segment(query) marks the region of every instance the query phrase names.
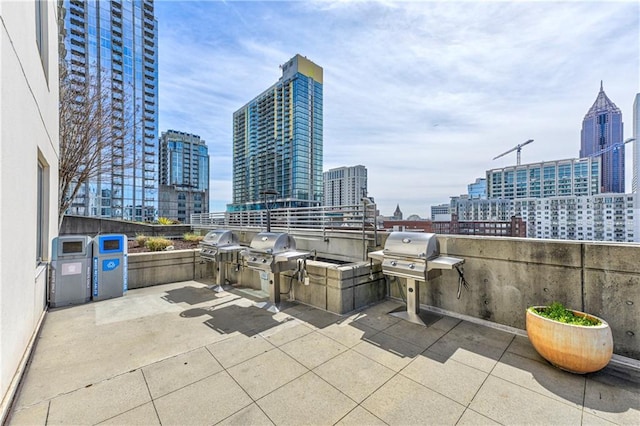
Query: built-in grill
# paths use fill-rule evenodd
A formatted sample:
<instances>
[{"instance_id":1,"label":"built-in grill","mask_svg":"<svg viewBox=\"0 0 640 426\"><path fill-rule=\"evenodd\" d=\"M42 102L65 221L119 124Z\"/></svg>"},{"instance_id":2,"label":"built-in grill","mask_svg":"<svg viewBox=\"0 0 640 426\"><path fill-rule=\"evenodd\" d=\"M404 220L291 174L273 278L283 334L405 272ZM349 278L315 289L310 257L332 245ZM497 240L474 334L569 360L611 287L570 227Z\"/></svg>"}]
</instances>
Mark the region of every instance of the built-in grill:
<instances>
[{"instance_id":1,"label":"built-in grill","mask_svg":"<svg viewBox=\"0 0 640 426\"><path fill-rule=\"evenodd\" d=\"M225 282L226 272L227 265L233 263L239 264L239 254L245 247L241 246L237 237L231 230L214 230L207 233L200 245L201 250L200 255L202 260L210 262L214 262L217 270L215 291L223 291L222 286Z\"/></svg>"},{"instance_id":2,"label":"built-in grill","mask_svg":"<svg viewBox=\"0 0 640 426\"><path fill-rule=\"evenodd\" d=\"M270 301L276 304L280 303L280 296L279 273L286 271L292 271L300 268L300 262L310 256L309 252L296 250L296 243L294 238L286 233L282 233L263 232L257 234L252 240L250 246L240 253L246 262L247 267L268 275Z\"/></svg>"},{"instance_id":3,"label":"built-in grill","mask_svg":"<svg viewBox=\"0 0 640 426\"><path fill-rule=\"evenodd\" d=\"M407 279L407 303L406 310L393 312L390 314L423 326L432 321L433 317L420 312L419 293L419 282L428 283L429 277L434 275L431 271L451 270L464 263L464 259L444 256L440 256L439 245L435 234L431 233L403 232L391 232L388 237L383 250L369 253L370 258L381 262L383 273L389 276Z\"/></svg>"}]
</instances>

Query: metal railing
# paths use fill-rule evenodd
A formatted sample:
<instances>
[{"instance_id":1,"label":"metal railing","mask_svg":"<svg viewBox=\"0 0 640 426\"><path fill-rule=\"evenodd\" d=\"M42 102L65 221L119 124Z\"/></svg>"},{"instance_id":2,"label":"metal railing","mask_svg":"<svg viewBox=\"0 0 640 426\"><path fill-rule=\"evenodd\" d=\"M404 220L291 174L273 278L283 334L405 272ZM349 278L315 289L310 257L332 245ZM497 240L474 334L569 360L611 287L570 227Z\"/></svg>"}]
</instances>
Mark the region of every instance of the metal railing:
<instances>
[{"instance_id":1,"label":"metal railing","mask_svg":"<svg viewBox=\"0 0 640 426\"><path fill-rule=\"evenodd\" d=\"M330 230L353 231L376 231L376 204L363 204L357 205L308 207L310 208L283 208L270 210L271 228L286 232L294 230L309 230L325 232ZM223 227L231 229L236 228L250 228L265 229L267 224L267 210L256 210L254 211L230 212L216 212L196 214L191 214L191 223L192 227L208 229Z\"/></svg>"}]
</instances>

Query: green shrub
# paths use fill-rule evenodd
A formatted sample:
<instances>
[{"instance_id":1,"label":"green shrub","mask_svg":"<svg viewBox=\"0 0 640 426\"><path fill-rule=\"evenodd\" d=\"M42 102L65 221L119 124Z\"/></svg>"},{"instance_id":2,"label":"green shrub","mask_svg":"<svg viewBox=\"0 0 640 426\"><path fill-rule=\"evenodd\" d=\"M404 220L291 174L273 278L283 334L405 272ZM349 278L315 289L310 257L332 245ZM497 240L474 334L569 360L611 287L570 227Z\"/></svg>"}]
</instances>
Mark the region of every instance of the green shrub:
<instances>
[{"instance_id":1,"label":"green shrub","mask_svg":"<svg viewBox=\"0 0 640 426\"><path fill-rule=\"evenodd\" d=\"M199 242L203 241L204 237L205 236L194 234L196 233L186 233L183 235L183 239L186 241L191 242Z\"/></svg>"},{"instance_id":2,"label":"green shrub","mask_svg":"<svg viewBox=\"0 0 640 426\"><path fill-rule=\"evenodd\" d=\"M151 251L161 251L172 245L173 245L172 241L162 237L151 237L146 240L145 247Z\"/></svg>"},{"instance_id":3,"label":"green shrub","mask_svg":"<svg viewBox=\"0 0 640 426\"><path fill-rule=\"evenodd\" d=\"M534 312L542 316L562 323L587 326L600 325L600 321L582 316L576 315L570 310L566 309L562 303L558 302L554 302L544 309L533 309Z\"/></svg>"},{"instance_id":4,"label":"green shrub","mask_svg":"<svg viewBox=\"0 0 640 426\"><path fill-rule=\"evenodd\" d=\"M159 217L157 222L161 225L172 225L177 223L177 221L164 217Z\"/></svg>"},{"instance_id":5,"label":"green shrub","mask_svg":"<svg viewBox=\"0 0 640 426\"><path fill-rule=\"evenodd\" d=\"M139 247L143 247L145 246L147 241L149 238L149 236L139 234L141 235L136 235L136 236L135 240L138 246Z\"/></svg>"}]
</instances>

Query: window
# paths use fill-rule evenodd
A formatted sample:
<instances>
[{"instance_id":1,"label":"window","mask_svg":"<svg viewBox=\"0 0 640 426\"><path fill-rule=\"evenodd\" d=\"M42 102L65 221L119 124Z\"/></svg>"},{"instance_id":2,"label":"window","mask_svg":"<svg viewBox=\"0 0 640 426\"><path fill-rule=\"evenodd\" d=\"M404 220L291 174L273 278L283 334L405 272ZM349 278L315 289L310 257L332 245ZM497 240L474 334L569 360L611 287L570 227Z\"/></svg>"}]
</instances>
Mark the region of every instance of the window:
<instances>
[{"instance_id":1,"label":"window","mask_svg":"<svg viewBox=\"0 0 640 426\"><path fill-rule=\"evenodd\" d=\"M47 0L35 0L35 15L36 41L47 83L49 74L48 69L49 58L48 57L48 16L47 12L48 2Z\"/></svg>"},{"instance_id":2,"label":"window","mask_svg":"<svg viewBox=\"0 0 640 426\"><path fill-rule=\"evenodd\" d=\"M43 161L38 160L37 167L37 181L36 206L37 210L36 215L36 264L42 263L46 258L48 243L47 234L48 236L48 205L47 194L49 193L48 188L48 168Z\"/></svg>"}]
</instances>

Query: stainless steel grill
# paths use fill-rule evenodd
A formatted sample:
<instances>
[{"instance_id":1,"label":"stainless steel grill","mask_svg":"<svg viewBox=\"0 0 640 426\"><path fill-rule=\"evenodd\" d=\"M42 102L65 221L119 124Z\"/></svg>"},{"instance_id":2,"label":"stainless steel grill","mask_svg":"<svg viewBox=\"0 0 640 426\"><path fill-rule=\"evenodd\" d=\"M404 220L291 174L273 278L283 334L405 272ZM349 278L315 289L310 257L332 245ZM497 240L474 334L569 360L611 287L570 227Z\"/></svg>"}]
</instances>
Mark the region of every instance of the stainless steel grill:
<instances>
[{"instance_id":1,"label":"stainless steel grill","mask_svg":"<svg viewBox=\"0 0 640 426\"><path fill-rule=\"evenodd\" d=\"M201 250L200 255L202 260L210 262L215 262L217 271L216 278L216 285L213 290L222 291L222 286L225 282L226 274L226 268L228 264L233 263L239 264L239 252L245 248L240 245L237 237L231 230L214 230L207 233L200 245Z\"/></svg>"},{"instance_id":2,"label":"stainless steel grill","mask_svg":"<svg viewBox=\"0 0 640 426\"><path fill-rule=\"evenodd\" d=\"M279 233L263 232L257 234L252 240L250 246L240 253L246 262L248 268L268 274L270 301L276 304L280 303L280 273L286 271L292 271L300 268L299 261L303 260L310 256L309 252L296 250L296 243L294 238L286 233Z\"/></svg>"},{"instance_id":3,"label":"stainless steel grill","mask_svg":"<svg viewBox=\"0 0 640 426\"><path fill-rule=\"evenodd\" d=\"M435 234L431 233L397 232L391 232L388 237L383 250L369 253L369 257L381 262L383 273L389 276L407 278L407 303L406 310L390 313L393 315L421 325L425 325L433 320L433 316L420 312L419 293L419 282L428 283L430 274L429 272L435 270L450 270L464 263L464 259L445 256L440 256L439 245Z\"/></svg>"},{"instance_id":4,"label":"stainless steel grill","mask_svg":"<svg viewBox=\"0 0 640 426\"><path fill-rule=\"evenodd\" d=\"M296 243L293 237L286 233L276 233L264 232L256 235L252 240L249 248L244 250L241 254L247 262L247 266L251 269L273 273L278 273L291 270L297 269L297 260L306 258L311 254L308 252L296 250Z\"/></svg>"}]
</instances>

